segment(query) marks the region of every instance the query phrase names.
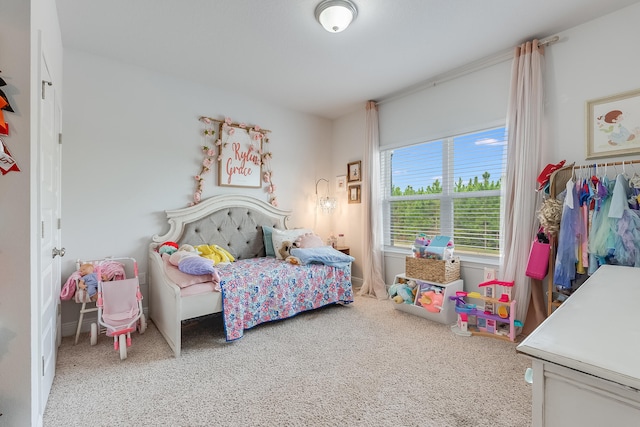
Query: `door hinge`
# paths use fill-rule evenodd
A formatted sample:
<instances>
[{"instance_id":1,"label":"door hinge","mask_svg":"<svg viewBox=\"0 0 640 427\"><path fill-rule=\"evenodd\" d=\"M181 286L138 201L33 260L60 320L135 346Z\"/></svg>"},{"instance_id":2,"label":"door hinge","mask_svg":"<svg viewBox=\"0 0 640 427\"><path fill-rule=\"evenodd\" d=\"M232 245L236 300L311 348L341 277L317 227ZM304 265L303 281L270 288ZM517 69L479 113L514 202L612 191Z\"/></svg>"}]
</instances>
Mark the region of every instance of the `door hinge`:
<instances>
[{"instance_id":1,"label":"door hinge","mask_svg":"<svg viewBox=\"0 0 640 427\"><path fill-rule=\"evenodd\" d=\"M58 143L61 144L62 144L62 133L59 133L58 138Z\"/></svg>"},{"instance_id":2,"label":"door hinge","mask_svg":"<svg viewBox=\"0 0 640 427\"><path fill-rule=\"evenodd\" d=\"M45 359L43 355L42 357L42 376L46 375L45 374Z\"/></svg>"},{"instance_id":3,"label":"door hinge","mask_svg":"<svg viewBox=\"0 0 640 427\"><path fill-rule=\"evenodd\" d=\"M44 221L41 221L41 238L44 239L45 235L45 226Z\"/></svg>"},{"instance_id":4,"label":"door hinge","mask_svg":"<svg viewBox=\"0 0 640 427\"><path fill-rule=\"evenodd\" d=\"M58 224L57 226L59 231L61 228L61 218L58 218Z\"/></svg>"},{"instance_id":5,"label":"door hinge","mask_svg":"<svg viewBox=\"0 0 640 427\"><path fill-rule=\"evenodd\" d=\"M45 85L52 86L52 82L43 80L42 81L41 95L43 100L45 99Z\"/></svg>"}]
</instances>

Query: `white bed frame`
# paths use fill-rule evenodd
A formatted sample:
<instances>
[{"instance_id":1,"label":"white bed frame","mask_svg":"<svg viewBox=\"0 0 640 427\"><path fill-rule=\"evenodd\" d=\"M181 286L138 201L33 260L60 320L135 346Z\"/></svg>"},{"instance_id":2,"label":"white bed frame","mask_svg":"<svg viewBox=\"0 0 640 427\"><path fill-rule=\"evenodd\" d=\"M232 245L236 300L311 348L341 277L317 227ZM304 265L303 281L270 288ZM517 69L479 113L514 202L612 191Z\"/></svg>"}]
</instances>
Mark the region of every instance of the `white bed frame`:
<instances>
[{"instance_id":1,"label":"white bed frame","mask_svg":"<svg viewBox=\"0 0 640 427\"><path fill-rule=\"evenodd\" d=\"M262 239L262 231L259 226L271 226L278 229L286 229L291 212L276 208L265 202L251 197L236 195L222 195L209 198L194 206L181 209L165 211L170 229L167 233L153 236L149 249L149 289L150 299L149 316L178 358L181 354L181 322L190 319L223 311L221 292L214 292L182 297L178 286L169 279L164 270L163 260L156 249L166 241L195 245L206 244L217 244L226 249L239 258L255 257L256 248L264 248L262 241L247 242L247 248L240 247L245 236L253 236L253 240ZM255 224L256 231L252 229Z\"/></svg>"}]
</instances>

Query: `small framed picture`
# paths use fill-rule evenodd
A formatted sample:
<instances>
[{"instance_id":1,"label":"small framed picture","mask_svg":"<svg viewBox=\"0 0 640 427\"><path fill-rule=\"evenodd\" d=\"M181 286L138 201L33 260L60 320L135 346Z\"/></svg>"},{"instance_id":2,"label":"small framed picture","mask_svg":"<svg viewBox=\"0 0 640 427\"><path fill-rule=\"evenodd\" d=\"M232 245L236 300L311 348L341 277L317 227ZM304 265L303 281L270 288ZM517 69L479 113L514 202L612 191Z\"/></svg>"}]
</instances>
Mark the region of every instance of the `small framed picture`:
<instances>
[{"instance_id":1,"label":"small framed picture","mask_svg":"<svg viewBox=\"0 0 640 427\"><path fill-rule=\"evenodd\" d=\"M348 188L348 203L361 203L361 186L359 185L350 185Z\"/></svg>"},{"instance_id":2,"label":"small framed picture","mask_svg":"<svg viewBox=\"0 0 640 427\"><path fill-rule=\"evenodd\" d=\"M348 163L347 168L347 182L356 182L361 180L361 161L354 161L356 162L352 162Z\"/></svg>"},{"instance_id":3,"label":"small framed picture","mask_svg":"<svg viewBox=\"0 0 640 427\"><path fill-rule=\"evenodd\" d=\"M341 192L345 191L346 189L346 175L336 176L336 191Z\"/></svg>"}]
</instances>

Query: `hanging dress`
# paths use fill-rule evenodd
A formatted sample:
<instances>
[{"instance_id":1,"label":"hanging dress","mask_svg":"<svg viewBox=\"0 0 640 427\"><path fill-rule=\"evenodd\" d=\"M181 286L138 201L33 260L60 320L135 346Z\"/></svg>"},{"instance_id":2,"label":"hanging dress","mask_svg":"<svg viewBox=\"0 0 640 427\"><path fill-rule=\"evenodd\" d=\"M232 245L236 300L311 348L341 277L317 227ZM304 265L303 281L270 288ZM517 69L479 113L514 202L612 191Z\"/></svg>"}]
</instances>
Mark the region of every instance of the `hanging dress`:
<instances>
[{"instance_id":1,"label":"hanging dress","mask_svg":"<svg viewBox=\"0 0 640 427\"><path fill-rule=\"evenodd\" d=\"M571 282L575 279L577 258L578 236L581 229L581 213L578 193L574 181L567 181L566 192L559 232L554 274L554 284L562 288L571 288Z\"/></svg>"},{"instance_id":2,"label":"hanging dress","mask_svg":"<svg viewBox=\"0 0 640 427\"><path fill-rule=\"evenodd\" d=\"M609 217L613 190L615 185L615 181L611 181L605 176L602 180L603 188L598 190L600 197L596 204L596 210L592 219L592 224L589 239L588 247L590 254L597 259L597 266L609 264L615 252L614 241L614 236L617 226L617 219ZM596 272L593 265L589 270L591 272Z\"/></svg>"},{"instance_id":3,"label":"hanging dress","mask_svg":"<svg viewBox=\"0 0 640 427\"><path fill-rule=\"evenodd\" d=\"M632 196L633 192L626 175L620 174L616 179L609 215L609 217L618 219L613 237L614 255L615 263L626 266L640 267L640 216L638 216L638 212L630 208L628 200Z\"/></svg>"}]
</instances>

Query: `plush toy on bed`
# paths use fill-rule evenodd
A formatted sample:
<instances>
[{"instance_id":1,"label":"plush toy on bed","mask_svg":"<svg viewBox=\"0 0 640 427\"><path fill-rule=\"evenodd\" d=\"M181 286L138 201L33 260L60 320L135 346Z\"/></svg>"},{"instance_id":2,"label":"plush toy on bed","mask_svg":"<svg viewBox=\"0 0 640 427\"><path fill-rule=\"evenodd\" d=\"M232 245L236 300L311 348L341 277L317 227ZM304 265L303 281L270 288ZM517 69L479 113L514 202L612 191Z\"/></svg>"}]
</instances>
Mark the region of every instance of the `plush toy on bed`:
<instances>
[{"instance_id":1,"label":"plush toy on bed","mask_svg":"<svg viewBox=\"0 0 640 427\"><path fill-rule=\"evenodd\" d=\"M279 251L280 254L285 261L295 265L299 265L301 264L300 260L296 257L290 254L290 250L296 247L296 243L292 243L291 241L283 241L282 245Z\"/></svg>"},{"instance_id":2,"label":"plush toy on bed","mask_svg":"<svg viewBox=\"0 0 640 427\"><path fill-rule=\"evenodd\" d=\"M219 283L220 279L217 269L214 266L212 260L200 256L198 251L193 246L187 245L183 245L169 257L169 262L177 267L181 272L193 275L202 275L211 274L213 283Z\"/></svg>"},{"instance_id":3,"label":"plush toy on bed","mask_svg":"<svg viewBox=\"0 0 640 427\"><path fill-rule=\"evenodd\" d=\"M177 242L167 241L158 247L158 253L161 255L165 253L169 255L173 254L174 253L178 250L178 246Z\"/></svg>"},{"instance_id":4,"label":"plush toy on bed","mask_svg":"<svg viewBox=\"0 0 640 427\"><path fill-rule=\"evenodd\" d=\"M200 254L200 256L208 259L212 260L214 265L221 263L230 263L235 261L235 257L228 251L216 244L210 245L201 245L194 247Z\"/></svg>"}]
</instances>

